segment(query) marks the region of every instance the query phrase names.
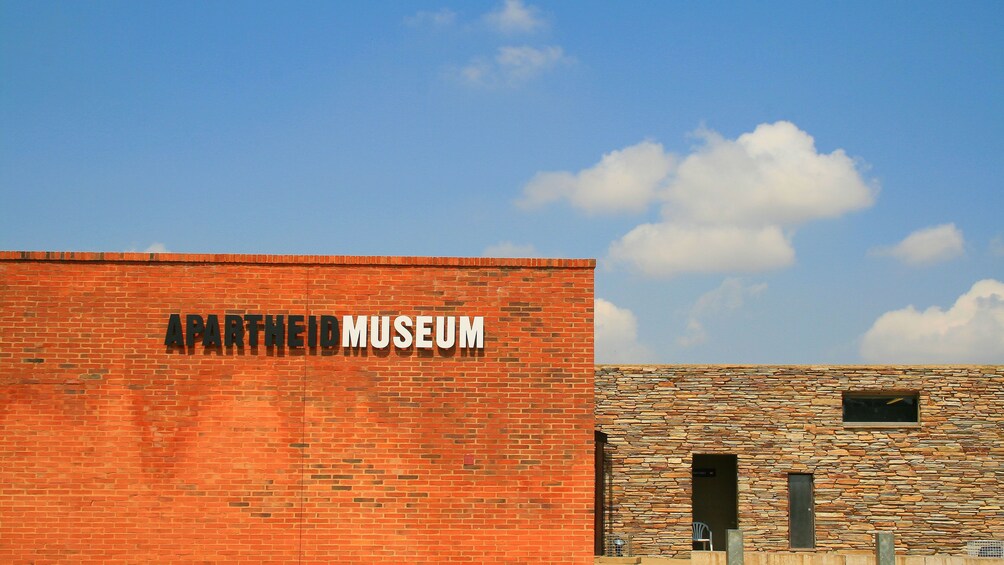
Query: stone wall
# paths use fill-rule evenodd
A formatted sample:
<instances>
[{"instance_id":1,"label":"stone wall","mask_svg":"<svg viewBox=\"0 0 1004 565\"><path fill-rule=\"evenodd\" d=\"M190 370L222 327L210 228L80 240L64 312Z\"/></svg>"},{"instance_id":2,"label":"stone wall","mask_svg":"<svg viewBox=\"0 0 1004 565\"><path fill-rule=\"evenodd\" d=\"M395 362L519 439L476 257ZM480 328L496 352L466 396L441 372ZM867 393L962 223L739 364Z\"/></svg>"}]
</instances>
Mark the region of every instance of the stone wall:
<instances>
[{"instance_id":1,"label":"stone wall","mask_svg":"<svg viewBox=\"0 0 1004 565\"><path fill-rule=\"evenodd\" d=\"M744 565L877 565L876 555L866 552L840 553L832 552L779 552L775 553L751 552L744 552ZM702 551L693 553L692 557L688 559L644 556L634 557L597 557L593 565L727 565L727 557L725 552ZM955 555L925 555L907 556L895 557L895 565L1004 565L1004 559Z\"/></svg>"},{"instance_id":2,"label":"stone wall","mask_svg":"<svg viewBox=\"0 0 1004 565\"><path fill-rule=\"evenodd\" d=\"M691 551L692 457L696 454L737 454L739 527L744 530L748 550L788 550L788 473L813 473L814 479L816 547L821 550L871 550L874 531L896 531L897 547L907 553L960 553L968 540L1004 538L1004 367L720 366L598 366L596 376L597 428L608 434L609 483L607 532L630 536L633 555L681 556ZM842 394L847 391L882 391L919 391L921 425L912 427L846 427L842 421Z\"/></svg>"}]
</instances>

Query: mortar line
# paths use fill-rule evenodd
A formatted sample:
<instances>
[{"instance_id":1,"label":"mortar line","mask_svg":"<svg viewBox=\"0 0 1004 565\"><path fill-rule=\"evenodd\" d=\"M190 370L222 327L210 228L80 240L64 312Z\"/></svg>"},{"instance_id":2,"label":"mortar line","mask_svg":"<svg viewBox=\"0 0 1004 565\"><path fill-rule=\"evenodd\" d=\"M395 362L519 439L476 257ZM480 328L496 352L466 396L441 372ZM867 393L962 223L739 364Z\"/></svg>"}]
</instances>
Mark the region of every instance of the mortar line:
<instances>
[{"instance_id":1,"label":"mortar line","mask_svg":"<svg viewBox=\"0 0 1004 565\"><path fill-rule=\"evenodd\" d=\"M298 546L298 563L302 565L304 557L305 502L306 453L310 446L301 448L300 473L300 508ZM303 357L303 371L301 383L301 434L300 443L308 446L307 437L306 404L309 359L309 346ZM311 312L310 306L311 284L313 277L313 267L307 267L307 274L305 304L307 317Z\"/></svg>"}]
</instances>

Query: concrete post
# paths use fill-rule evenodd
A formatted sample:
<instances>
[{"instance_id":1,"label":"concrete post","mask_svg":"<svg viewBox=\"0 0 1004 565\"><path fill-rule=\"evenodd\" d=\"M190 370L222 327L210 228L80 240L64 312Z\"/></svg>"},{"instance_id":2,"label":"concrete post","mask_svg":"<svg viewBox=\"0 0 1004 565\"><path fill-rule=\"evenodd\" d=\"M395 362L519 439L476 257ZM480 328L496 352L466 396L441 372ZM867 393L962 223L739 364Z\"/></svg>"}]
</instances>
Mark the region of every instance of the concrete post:
<instances>
[{"instance_id":1,"label":"concrete post","mask_svg":"<svg viewBox=\"0 0 1004 565\"><path fill-rule=\"evenodd\" d=\"M876 533L876 565L895 565L894 534L889 532Z\"/></svg>"},{"instance_id":2,"label":"concrete post","mask_svg":"<svg viewBox=\"0 0 1004 565\"><path fill-rule=\"evenodd\" d=\"M742 530L736 529L727 529L726 552L726 565L743 565L744 558L743 535Z\"/></svg>"}]
</instances>

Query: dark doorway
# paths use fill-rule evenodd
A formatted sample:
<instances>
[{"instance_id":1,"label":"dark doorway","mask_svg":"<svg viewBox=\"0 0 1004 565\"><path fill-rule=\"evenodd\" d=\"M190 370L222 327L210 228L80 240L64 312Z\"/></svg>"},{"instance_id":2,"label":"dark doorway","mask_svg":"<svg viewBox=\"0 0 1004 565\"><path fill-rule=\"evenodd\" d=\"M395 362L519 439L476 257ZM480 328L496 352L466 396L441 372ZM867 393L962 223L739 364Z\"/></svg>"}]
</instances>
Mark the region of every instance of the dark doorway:
<instances>
[{"instance_id":1,"label":"dark doorway","mask_svg":"<svg viewBox=\"0 0 1004 565\"><path fill-rule=\"evenodd\" d=\"M605 447L607 443L607 434L595 430L594 435L595 492L594 507L594 555L604 555L605 513L605 496L606 480Z\"/></svg>"},{"instance_id":2,"label":"dark doorway","mask_svg":"<svg viewBox=\"0 0 1004 565\"><path fill-rule=\"evenodd\" d=\"M711 545L716 550L724 550L727 529L738 529L738 464L736 455L694 454L692 462L693 485L692 492L692 521L705 523L711 530ZM705 545L694 543L694 549L704 549Z\"/></svg>"},{"instance_id":3,"label":"dark doorway","mask_svg":"<svg viewBox=\"0 0 1004 565\"><path fill-rule=\"evenodd\" d=\"M791 548L815 548L814 526L813 474L793 473L788 475L789 491L789 531Z\"/></svg>"}]
</instances>

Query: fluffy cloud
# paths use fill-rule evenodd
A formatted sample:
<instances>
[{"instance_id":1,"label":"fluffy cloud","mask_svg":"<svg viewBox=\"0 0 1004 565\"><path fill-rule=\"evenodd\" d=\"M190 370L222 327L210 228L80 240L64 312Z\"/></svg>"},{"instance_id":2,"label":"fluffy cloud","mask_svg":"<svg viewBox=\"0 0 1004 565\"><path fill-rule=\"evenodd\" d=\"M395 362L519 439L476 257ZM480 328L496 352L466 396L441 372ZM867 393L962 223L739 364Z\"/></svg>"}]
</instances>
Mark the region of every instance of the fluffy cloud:
<instances>
[{"instance_id":1,"label":"fluffy cloud","mask_svg":"<svg viewBox=\"0 0 1004 565\"><path fill-rule=\"evenodd\" d=\"M760 125L732 141L706 129L698 132L702 145L681 159L664 151L660 144L648 141L608 153L596 165L578 172L540 172L524 186L519 205L530 208L561 200L587 212L642 212L655 201L662 204L662 221L637 226L609 247L609 260L628 264L651 276L671 276L682 273L754 272L785 267L793 263L796 255L791 242L797 228L806 223L838 216L873 205L877 188L862 178L856 162L839 149L827 154L817 152L813 138L790 122Z\"/></svg>"},{"instance_id":2,"label":"fluffy cloud","mask_svg":"<svg viewBox=\"0 0 1004 565\"><path fill-rule=\"evenodd\" d=\"M681 273L753 272L775 269L787 266L794 262L795 252L787 235L777 226L745 227L726 225L684 225L671 223L641 224L610 246L609 255L612 260L632 264L645 275L666 277Z\"/></svg>"},{"instance_id":3,"label":"fluffy cloud","mask_svg":"<svg viewBox=\"0 0 1004 565\"><path fill-rule=\"evenodd\" d=\"M638 342L636 317L629 309L621 308L606 300L597 298L594 303L595 358L597 363L640 363L648 361L651 357L650 351Z\"/></svg>"},{"instance_id":4,"label":"fluffy cloud","mask_svg":"<svg viewBox=\"0 0 1004 565\"><path fill-rule=\"evenodd\" d=\"M612 260L626 262L642 272L654 276L671 276L682 273L755 272L786 267L794 262L795 254L791 241L797 227L807 222L835 217L873 205L875 191L862 178L854 162L841 150L822 155L816 151L813 138L789 122L779 122L764 124L732 141L708 131L699 132L705 144L684 158L669 176L663 195L662 223L641 225L611 245L609 255Z\"/></svg>"},{"instance_id":5,"label":"fluffy cloud","mask_svg":"<svg viewBox=\"0 0 1004 565\"><path fill-rule=\"evenodd\" d=\"M505 0L503 4L495 11L485 15L485 19L492 27L501 32L509 34L516 33L530 33L543 29L547 24L539 15L539 11L535 7L524 5L521 0Z\"/></svg>"},{"instance_id":6,"label":"fluffy cloud","mask_svg":"<svg viewBox=\"0 0 1004 565\"><path fill-rule=\"evenodd\" d=\"M469 86L490 89L515 88L544 73L560 66L573 63L574 59L566 54L561 46L507 45L498 48L493 56L477 56L464 66L453 66L444 74L449 78ZM526 4L521 0L505 0L497 9L482 16L479 31L490 30L508 35L533 33L547 28L547 22L541 17L537 8ZM454 23L457 15L446 9L435 12L421 12L405 20L410 26L447 27Z\"/></svg>"},{"instance_id":7,"label":"fluffy cloud","mask_svg":"<svg viewBox=\"0 0 1004 565\"><path fill-rule=\"evenodd\" d=\"M708 335L704 325L704 320L713 316L720 316L739 309L743 307L747 299L761 294L767 287L766 283L747 285L740 278L726 278L719 287L704 294L696 301L689 314L686 334L676 341L683 347L692 347L707 341Z\"/></svg>"},{"instance_id":8,"label":"fluffy cloud","mask_svg":"<svg viewBox=\"0 0 1004 565\"><path fill-rule=\"evenodd\" d=\"M574 174L562 171L538 173L523 189L523 197L516 203L525 208L536 208L565 198L573 205L589 213L614 212L643 212L651 203L674 164L674 158L665 152L660 144L647 141L605 154L598 164Z\"/></svg>"},{"instance_id":9,"label":"fluffy cloud","mask_svg":"<svg viewBox=\"0 0 1004 565\"><path fill-rule=\"evenodd\" d=\"M529 258L540 257L539 253L532 244L520 245L508 241L504 241L497 244L485 248L482 254L483 257L512 257Z\"/></svg>"},{"instance_id":10,"label":"fluffy cloud","mask_svg":"<svg viewBox=\"0 0 1004 565\"><path fill-rule=\"evenodd\" d=\"M878 318L862 339L860 351L862 358L868 362L893 363L956 363L989 364L1004 363L1004 283L991 279L976 282L969 291L958 298L952 307L946 310L934 306L920 312L912 306L886 313Z\"/></svg>"},{"instance_id":11,"label":"fluffy cloud","mask_svg":"<svg viewBox=\"0 0 1004 565\"><path fill-rule=\"evenodd\" d=\"M499 48L493 59L477 59L459 70L459 78L469 85L488 88L509 87L518 86L548 70L572 61L559 46L550 46L539 48L528 46L504 46Z\"/></svg>"},{"instance_id":12,"label":"fluffy cloud","mask_svg":"<svg viewBox=\"0 0 1004 565\"><path fill-rule=\"evenodd\" d=\"M890 256L908 265L915 266L925 266L953 259L960 256L964 253L964 240L962 232L953 224L945 224L918 230L912 233L895 246L875 248L869 254L880 256Z\"/></svg>"},{"instance_id":13,"label":"fluffy cloud","mask_svg":"<svg viewBox=\"0 0 1004 565\"><path fill-rule=\"evenodd\" d=\"M788 227L819 219L838 217L848 212L872 206L875 192L861 177L852 159L839 149L829 154L818 154L812 137L789 122L782 121L772 124L763 124L731 141L709 131L698 132L705 144L681 162L670 183L663 213L668 220L724 225L763 226L772 225Z\"/></svg>"}]
</instances>

